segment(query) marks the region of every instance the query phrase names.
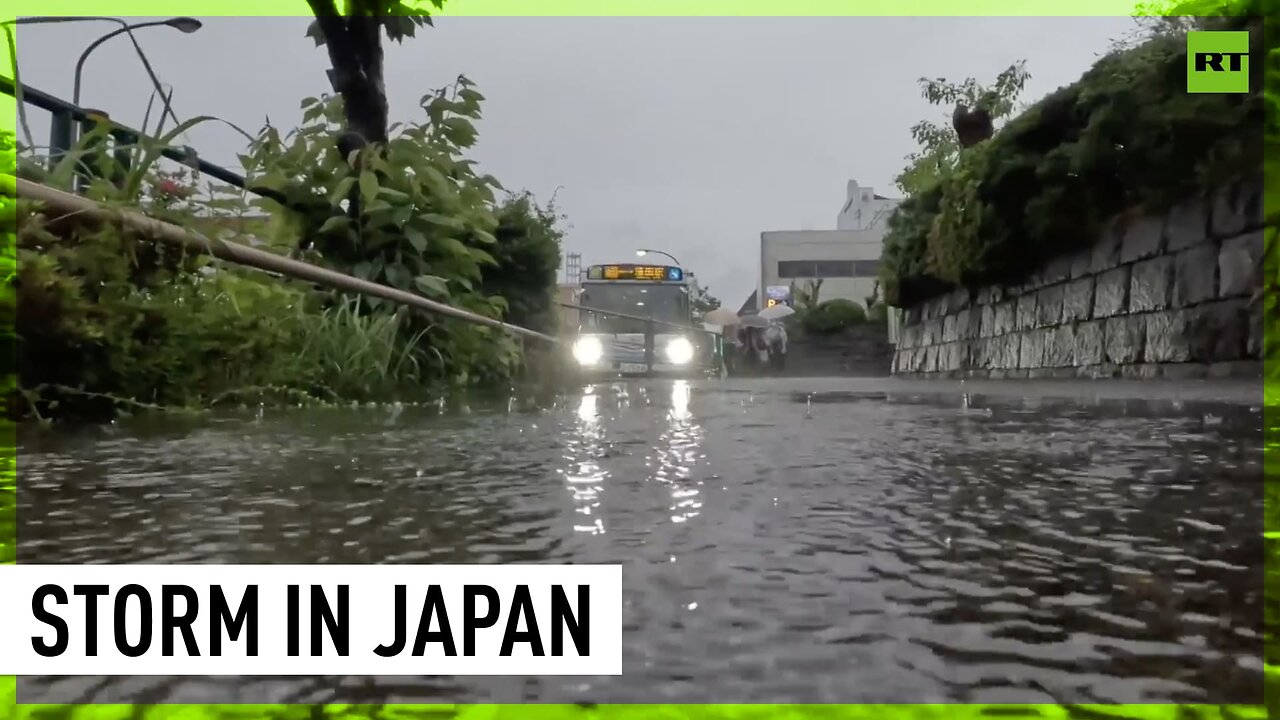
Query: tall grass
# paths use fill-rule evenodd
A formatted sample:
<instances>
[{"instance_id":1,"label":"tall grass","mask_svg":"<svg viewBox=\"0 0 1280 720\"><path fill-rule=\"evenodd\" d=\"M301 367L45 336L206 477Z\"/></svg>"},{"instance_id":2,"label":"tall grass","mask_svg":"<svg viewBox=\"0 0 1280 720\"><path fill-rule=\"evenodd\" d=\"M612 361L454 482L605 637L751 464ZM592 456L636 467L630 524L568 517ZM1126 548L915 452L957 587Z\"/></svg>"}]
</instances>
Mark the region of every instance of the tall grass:
<instances>
[{"instance_id":1,"label":"tall grass","mask_svg":"<svg viewBox=\"0 0 1280 720\"><path fill-rule=\"evenodd\" d=\"M430 351L424 342L426 330L411 332L407 326L407 310L369 312L361 297L340 296L333 304L318 312L310 312L299 306L293 319L294 330L300 338L299 352L293 359L295 377L307 378L316 386L338 397L356 399L387 400L424 391L431 382L421 359Z\"/></svg>"}]
</instances>

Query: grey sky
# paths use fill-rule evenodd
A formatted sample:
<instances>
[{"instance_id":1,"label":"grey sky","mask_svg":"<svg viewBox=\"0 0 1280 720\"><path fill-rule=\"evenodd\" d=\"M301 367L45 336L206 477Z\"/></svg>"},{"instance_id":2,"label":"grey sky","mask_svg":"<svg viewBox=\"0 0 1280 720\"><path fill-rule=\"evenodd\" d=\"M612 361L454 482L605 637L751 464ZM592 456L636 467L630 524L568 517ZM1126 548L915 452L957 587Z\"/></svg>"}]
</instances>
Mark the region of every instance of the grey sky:
<instances>
[{"instance_id":1,"label":"grey sky","mask_svg":"<svg viewBox=\"0 0 1280 720\"><path fill-rule=\"evenodd\" d=\"M1132 22L1121 18L444 18L413 40L387 49L386 75L393 120L419 117L418 98L465 73L487 97L475 158L510 189L528 188L544 200L560 185L558 203L572 223L565 250L582 252L584 264L628 259L638 245L668 250L730 306L741 304L755 284L760 231L833 228L849 178L896 196L891 180L914 148L908 128L922 117L945 118L948 110L928 107L915 81L921 76L987 80L1016 59L1026 58L1032 76L1024 100L1032 100L1075 80ZM180 118L212 113L255 132L266 117L286 129L300 118L299 99L328 91L326 53L305 36L306 18L202 18L206 27L190 37L162 27L137 33L161 80L175 87L174 106ZM22 27L19 36L19 64L26 83L69 99L76 54L110 25L88 23ZM85 73L83 102L129 124L140 124L151 89L127 39L116 38L96 51ZM207 125L192 131L187 141L209 159L234 168L244 140L226 127ZM29 115L38 143L47 141L48 115L34 110Z\"/></svg>"}]
</instances>

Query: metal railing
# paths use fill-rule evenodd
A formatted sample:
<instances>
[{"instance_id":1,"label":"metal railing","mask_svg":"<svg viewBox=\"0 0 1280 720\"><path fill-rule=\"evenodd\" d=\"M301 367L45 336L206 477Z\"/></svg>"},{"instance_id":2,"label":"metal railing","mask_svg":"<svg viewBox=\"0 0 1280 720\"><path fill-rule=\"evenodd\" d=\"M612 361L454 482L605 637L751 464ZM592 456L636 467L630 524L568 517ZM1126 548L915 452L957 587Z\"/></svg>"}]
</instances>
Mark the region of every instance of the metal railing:
<instances>
[{"instance_id":1,"label":"metal railing","mask_svg":"<svg viewBox=\"0 0 1280 720\"><path fill-rule=\"evenodd\" d=\"M123 125L101 115L96 111L84 108L23 83L21 97L23 102L50 112L53 118L50 141L50 160L55 164L71 150L72 129L76 123L87 125L106 121L110 127L109 133L114 140L122 144L137 144L146 136L138 130ZM189 166L206 175L235 187L286 205L286 199L283 194L272 189L248 185L246 178L242 175L193 155L191 148L166 146L159 151L163 157ZM17 98L17 88L12 78L0 76L0 93Z\"/></svg>"},{"instance_id":2,"label":"metal railing","mask_svg":"<svg viewBox=\"0 0 1280 720\"><path fill-rule=\"evenodd\" d=\"M18 177L15 189L17 195L42 202L46 206L65 215L98 220L117 218L132 229L165 242L185 246L229 262L344 291L376 297L423 311L505 331L517 336L558 344L562 339L437 302L416 294L247 246L219 239L210 239L192 230L151 218L137 212L112 210L78 194L68 193ZM84 124L109 122L111 137L121 143L136 144L145 136L140 132L49 94L22 84L21 101L49 111L54 117L54 135L62 123L67 129L77 122ZM286 205L284 194L268 189L249 185L244 176L193 156L189 148L164 147L160 153L165 157L195 168L202 173L254 194ZM17 88L12 78L0 76L0 92L17 98ZM64 138L51 138L52 154L61 157L70 150Z\"/></svg>"}]
</instances>

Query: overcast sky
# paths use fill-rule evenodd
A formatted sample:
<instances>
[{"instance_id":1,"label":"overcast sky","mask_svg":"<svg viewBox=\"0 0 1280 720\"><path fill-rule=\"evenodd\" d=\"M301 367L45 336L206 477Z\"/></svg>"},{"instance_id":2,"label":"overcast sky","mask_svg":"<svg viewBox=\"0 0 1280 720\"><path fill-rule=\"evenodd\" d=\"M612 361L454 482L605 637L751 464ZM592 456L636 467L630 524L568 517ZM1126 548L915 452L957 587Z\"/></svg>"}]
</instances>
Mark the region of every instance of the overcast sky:
<instances>
[{"instance_id":1,"label":"overcast sky","mask_svg":"<svg viewBox=\"0 0 1280 720\"><path fill-rule=\"evenodd\" d=\"M571 224L565 250L581 252L585 264L633 259L636 246L653 247L673 253L727 304L737 308L756 285L759 233L770 230L834 228L848 179L872 185L882 194L898 196L891 182L914 147L908 128L923 117L947 118L950 109L931 108L920 96L918 76L989 79L1013 61L1026 58L1032 76L1024 100L1034 100L1075 79L1133 22L1121 18L444 18L401 46L387 47L386 80L393 121L422 117L416 102L424 93L465 73L487 97L475 159L510 190L529 189L545 201L554 191ZM215 114L254 132L268 115L276 126L290 127L300 118L299 99L328 91L326 53L305 36L306 18L200 18L206 26L192 36L164 27L139 30L138 37L162 81L175 87L173 105L180 118ZM116 38L95 51L84 73L82 102L136 127L141 121L152 86L126 38ZM18 36L20 72L27 84L70 99L76 53L111 26L100 22L22 27ZM226 127L207 125L193 130L187 140L203 157L234 168L244 139ZM46 142L49 116L33 109L29 116L38 142Z\"/></svg>"}]
</instances>

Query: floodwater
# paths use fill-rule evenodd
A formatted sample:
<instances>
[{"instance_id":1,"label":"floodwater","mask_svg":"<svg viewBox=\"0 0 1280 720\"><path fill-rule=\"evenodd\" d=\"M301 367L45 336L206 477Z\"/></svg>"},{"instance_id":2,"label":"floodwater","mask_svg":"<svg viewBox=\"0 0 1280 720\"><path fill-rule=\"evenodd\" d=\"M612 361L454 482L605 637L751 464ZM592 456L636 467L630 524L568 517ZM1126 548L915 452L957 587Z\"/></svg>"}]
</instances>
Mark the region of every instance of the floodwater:
<instances>
[{"instance_id":1,"label":"floodwater","mask_svg":"<svg viewBox=\"0 0 1280 720\"><path fill-rule=\"evenodd\" d=\"M622 563L624 570L624 674L618 678L23 678L22 702L312 702L1255 703L1262 701L1262 421L1260 388L1199 385L1197 395L1163 384L975 385L808 379L621 383L563 396L552 407L392 408L276 412L196 421L148 420L64 434L25 434L20 449L20 562L62 563Z\"/></svg>"}]
</instances>

